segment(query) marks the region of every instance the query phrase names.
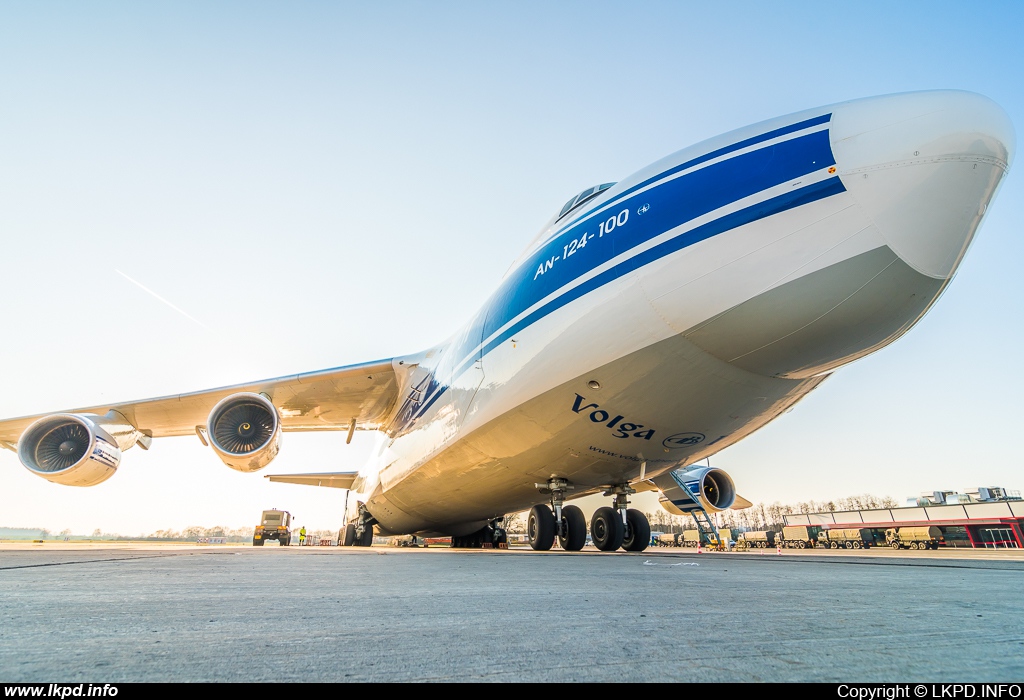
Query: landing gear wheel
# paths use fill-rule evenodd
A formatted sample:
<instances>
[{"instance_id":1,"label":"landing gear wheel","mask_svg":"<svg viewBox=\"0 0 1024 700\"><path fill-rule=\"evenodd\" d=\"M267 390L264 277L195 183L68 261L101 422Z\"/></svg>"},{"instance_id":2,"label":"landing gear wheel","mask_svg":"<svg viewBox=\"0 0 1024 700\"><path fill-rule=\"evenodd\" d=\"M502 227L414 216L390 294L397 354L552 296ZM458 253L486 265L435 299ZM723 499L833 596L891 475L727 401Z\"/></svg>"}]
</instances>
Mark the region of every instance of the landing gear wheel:
<instances>
[{"instance_id":1,"label":"landing gear wheel","mask_svg":"<svg viewBox=\"0 0 1024 700\"><path fill-rule=\"evenodd\" d=\"M362 535L355 538L354 546L367 547L372 546L373 534L373 526L367 526Z\"/></svg>"},{"instance_id":2,"label":"landing gear wheel","mask_svg":"<svg viewBox=\"0 0 1024 700\"><path fill-rule=\"evenodd\" d=\"M346 525L342 532L340 534L341 546L353 546L355 543L355 525L350 523Z\"/></svg>"},{"instance_id":3,"label":"landing gear wheel","mask_svg":"<svg viewBox=\"0 0 1024 700\"><path fill-rule=\"evenodd\" d=\"M601 551L614 551L622 545L624 534L624 526L620 515L615 509L608 507L603 507L596 510L591 521L591 534L594 545Z\"/></svg>"},{"instance_id":4,"label":"landing gear wheel","mask_svg":"<svg viewBox=\"0 0 1024 700\"><path fill-rule=\"evenodd\" d=\"M558 535L560 546L566 551L580 551L586 543L587 526L585 516L580 508L573 505L562 507L562 528Z\"/></svg>"},{"instance_id":5,"label":"landing gear wheel","mask_svg":"<svg viewBox=\"0 0 1024 700\"><path fill-rule=\"evenodd\" d=\"M640 511L636 509L627 509L626 514L626 523L623 541L621 546L624 550L636 552L644 551L650 544L651 536L651 531L649 522L646 516Z\"/></svg>"},{"instance_id":6,"label":"landing gear wheel","mask_svg":"<svg viewBox=\"0 0 1024 700\"><path fill-rule=\"evenodd\" d=\"M527 532L530 545L535 551L549 551L553 545L555 534L555 525L554 516L550 508L544 503L533 507L530 511L527 523Z\"/></svg>"}]
</instances>

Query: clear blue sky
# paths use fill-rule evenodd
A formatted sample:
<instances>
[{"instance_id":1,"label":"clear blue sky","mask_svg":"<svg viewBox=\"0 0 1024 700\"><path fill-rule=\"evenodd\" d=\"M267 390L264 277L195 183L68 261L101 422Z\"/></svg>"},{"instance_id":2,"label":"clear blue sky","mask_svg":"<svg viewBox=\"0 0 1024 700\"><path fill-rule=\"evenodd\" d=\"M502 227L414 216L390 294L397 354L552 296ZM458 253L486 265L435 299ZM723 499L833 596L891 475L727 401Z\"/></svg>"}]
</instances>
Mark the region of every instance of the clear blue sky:
<instances>
[{"instance_id":1,"label":"clear blue sky","mask_svg":"<svg viewBox=\"0 0 1024 700\"><path fill-rule=\"evenodd\" d=\"M546 3L3 3L0 8L0 416L12 416L185 391L413 352L447 337L484 301L519 250L567 198L587 185L619 179L660 157L723 131L802 109L868 95L932 88L972 89L998 101L1024 130L1023 3L605 3ZM1021 433L1024 199L1020 163L1006 181L955 281L923 322L896 344L837 373L790 414L714 459L753 501L824 499L866 492L903 498L923 490L993 485L1024 489ZM192 437L127 452L117 476L95 489L59 488L27 473L12 453L0 450L0 525L136 532L198 524L248 525L268 506L290 508L310 527L338 527L342 492L281 485L230 471ZM289 434L271 472L358 468L371 439ZM194 317L198 324L147 294L115 271L120 270Z\"/></svg>"}]
</instances>

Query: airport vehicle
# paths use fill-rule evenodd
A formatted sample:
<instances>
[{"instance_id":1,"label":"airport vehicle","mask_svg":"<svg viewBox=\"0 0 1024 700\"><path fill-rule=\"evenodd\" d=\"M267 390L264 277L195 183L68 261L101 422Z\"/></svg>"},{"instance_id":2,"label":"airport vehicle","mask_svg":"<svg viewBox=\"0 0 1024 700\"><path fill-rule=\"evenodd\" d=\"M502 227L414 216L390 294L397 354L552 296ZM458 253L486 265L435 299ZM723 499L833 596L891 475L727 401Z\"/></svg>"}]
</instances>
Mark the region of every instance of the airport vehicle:
<instances>
[{"instance_id":1,"label":"airport vehicle","mask_svg":"<svg viewBox=\"0 0 1024 700\"><path fill-rule=\"evenodd\" d=\"M628 500L636 491L659 491L666 509L698 517L745 504L726 471L697 464L767 424L820 385L829 373L894 341L916 323L947 286L989 208L1015 149L1013 126L1002 109L983 96L959 91L927 91L855 100L792 114L733 131L676 152L619 182L590 186L568 200L523 251L480 310L446 342L416 354L162 398L112 403L0 421L0 445L14 451L28 471L57 484L89 487L110 478L131 446L149 449L154 438L194 435L231 469L253 473L273 462L288 431L380 431L380 449L361 472L272 475L270 481L349 489L344 544L370 545L374 533L434 535L494 542L503 515L531 508L527 527L532 548L578 550L587 542L587 522L569 499L599 492L610 500L591 517L589 533L598 549L640 551L649 545L649 522ZM429 302L430 275L424 272L424 299Z\"/></svg>"},{"instance_id":2,"label":"airport vehicle","mask_svg":"<svg viewBox=\"0 0 1024 700\"><path fill-rule=\"evenodd\" d=\"M812 548L817 544L818 528L801 526L785 526L782 532L782 546L789 548Z\"/></svg>"},{"instance_id":3,"label":"airport vehicle","mask_svg":"<svg viewBox=\"0 0 1024 700\"><path fill-rule=\"evenodd\" d=\"M842 548L851 549L855 549L868 548L870 541L870 535L861 529L851 528L846 528L842 529L835 529L823 530L817 534L817 545L822 547L834 549Z\"/></svg>"},{"instance_id":4,"label":"airport vehicle","mask_svg":"<svg viewBox=\"0 0 1024 700\"><path fill-rule=\"evenodd\" d=\"M291 536L291 515L288 511L276 510L264 510L262 514L260 523L255 529L253 537L253 546L262 546L266 540L277 540L281 546L290 546Z\"/></svg>"},{"instance_id":5,"label":"airport vehicle","mask_svg":"<svg viewBox=\"0 0 1024 700\"><path fill-rule=\"evenodd\" d=\"M934 526L911 527L891 528L886 530L885 535L887 544L894 549L906 548L913 549L937 549L942 537L941 529Z\"/></svg>"},{"instance_id":6,"label":"airport vehicle","mask_svg":"<svg viewBox=\"0 0 1024 700\"><path fill-rule=\"evenodd\" d=\"M679 534L677 541L679 547L685 547L696 548L701 540L699 531L694 529L695 530L685 530Z\"/></svg>"},{"instance_id":7,"label":"airport vehicle","mask_svg":"<svg viewBox=\"0 0 1024 700\"><path fill-rule=\"evenodd\" d=\"M776 546L776 537L778 533L771 531L751 531L739 533L736 545L737 549L762 548L770 548Z\"/></svg>"},{"instance_id":8,"label":"airport vehicle","mask_svg":"<svg viewBox=\"0 0 1024 700\"><path fill-rule=\"evenodd\" d=\"M680 535L675 533L663 533L658 535L657 540L657 545L665 547L675 547L679 546L679 539Z\"/></svg>"}]
</instances>

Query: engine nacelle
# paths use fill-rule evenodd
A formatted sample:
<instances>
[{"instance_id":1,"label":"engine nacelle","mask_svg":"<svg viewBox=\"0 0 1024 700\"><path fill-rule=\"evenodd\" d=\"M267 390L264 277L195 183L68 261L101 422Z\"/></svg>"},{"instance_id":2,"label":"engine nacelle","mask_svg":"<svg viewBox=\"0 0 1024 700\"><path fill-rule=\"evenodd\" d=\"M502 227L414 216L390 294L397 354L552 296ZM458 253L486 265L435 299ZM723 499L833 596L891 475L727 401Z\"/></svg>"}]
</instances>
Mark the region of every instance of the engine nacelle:
<instances>
[{"instance_id":1,"label":"engine nacelle","mask_svg":"<svg viewBox=\"0 0 1024 700\"><path fill-rule=\"evenodd\" d=\"M726 472L716 468L704 467L675 470L654 480L664 494L661 504L667 510L675 514L684 514L696 509L698 502L709 514L729 509L737 499L735 484Z\"/></svg>"},{"instance_id":2,"label":"engine nacelle","mask_svg":"<svg viewBox=\"0 0 1024 700\"><path fill-rule=\"evenodd\" d=\"M212 410L208 418L207 427L210 445L224 463L233 469L244 472L254 472L267 466L276 456L280 449L282 434L279 414L272 402L263 395L244 392L231 395L220 401Z\"/></svg>"},{"instance_id":3,"label":"engine nacelle","mask_svg":"<svg viewBox=\"0 0 1024 700\"><path fill-rule=\"evenodd\" d=\"M55 483L73 486L93 486L106 480L114 474L120 462L122 451L118 440L97 423L100 416L72 414L55 414L38 420L27 428L18 441L18 455L23 465L33 473Z\"/></svg>"}]
</instances>

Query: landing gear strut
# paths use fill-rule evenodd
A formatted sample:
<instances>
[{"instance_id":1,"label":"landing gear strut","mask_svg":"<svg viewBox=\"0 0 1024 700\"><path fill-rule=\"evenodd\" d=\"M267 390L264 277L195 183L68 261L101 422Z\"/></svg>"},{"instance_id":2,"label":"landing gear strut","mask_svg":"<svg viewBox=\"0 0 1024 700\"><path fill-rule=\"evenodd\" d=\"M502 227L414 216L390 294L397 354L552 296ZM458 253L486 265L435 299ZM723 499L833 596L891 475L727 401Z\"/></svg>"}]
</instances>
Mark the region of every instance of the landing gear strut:
<instances>
[{"instance_id":1,"label":"landing gear strut","mask_svg":"<svg viewBox=\"0 0 1024 700\"><path fill-rule=\"evenodd\" d=\"M507 533L502 527L503 519L495 519L479 530L469 535L457 536L452 536L452 548L482 548L485 544L489 544L494 548L499 548L503 545L507 545Z\"/></svg>"},{"instance_id":2,"label":"landing gear strut","mask_svg":"<svg viewBox=\"0 0 1024 700\"><path fill-rule=\"evenodd\" d=\"M601 551L613 551L621 547L627 551L643 551L649 546L651 536L650 525L645 515L639 510L628 508L628 496L637 492L626 483L612 487L605 492L604 496L614 496L614 508L604 507L596 511L591 522L591 533L595 544Z\"/></svg>"},{"instance_id":3,"label":"landing gear strut","mask_svg":"<svg viewBox=\"0 0 1024 700\"><path fill-rule=\"evenodd\" d=\"M340 544L343 546L357 546L368 547L372 545L373 537L373 526L378 522L369 512L363 503L358 503L358 515L355 522L347 524L343 530L339 533Z\"/></svg>"},{"instance_id":4,"label":"landing gear strut","mask_svg":"<svg viewBox=\"0 0 1024 700\"><path fill-rule=\"evenodd\" d=\"M586 522L581 510L575 506L563 506L566 492L575 488L568 480L556 477L550 479L544 484L534 484L542 494L550 494L551 508L544 504L535 506L529 513L527 525L528 539L532 548L537 551L545 551L552 548L556 535L561 547L567 551L578 551L583 548L586 540Z\"/></svg>"}]
</instances>

